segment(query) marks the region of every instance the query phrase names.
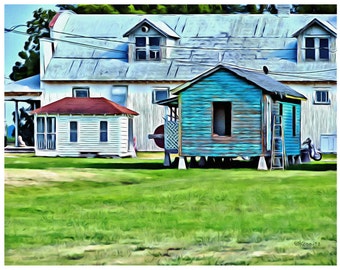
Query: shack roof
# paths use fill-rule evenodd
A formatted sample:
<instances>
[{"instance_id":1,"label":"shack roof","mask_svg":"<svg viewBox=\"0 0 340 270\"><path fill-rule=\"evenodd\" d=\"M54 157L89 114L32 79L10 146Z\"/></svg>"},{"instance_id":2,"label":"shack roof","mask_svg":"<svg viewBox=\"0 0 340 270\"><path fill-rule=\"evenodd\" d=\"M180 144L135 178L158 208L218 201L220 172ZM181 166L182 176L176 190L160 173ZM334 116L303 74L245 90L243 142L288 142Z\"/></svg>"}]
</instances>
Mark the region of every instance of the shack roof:
<instances>
[{"instance_id":1,"label":"shack roof","mask_svg":"<svg viewBox=\"0 0 340 270\"><path fill-rule=\"evenodd\" d=\"M296 98L306 100L307 98L303 95L294 90L288 86L281 83L266 75L262 73L252 71L223 65L219 65L203 73L189 81L175 88L170 91L177 96L180 92L184 91L191 86L201 80L220 70L225 70L233 73L249 82L254 84L261 88L261 89L274 95L277 95L281 97L292 98Z\"/></svg>"},{"instance_id":2,"label":"shack roof","mask_svg":"<svg viewBox=\"0 0 340 270\"><path fill-rule=\"evenodd\" d=\"M336 81L336 63L322 62L309 62L302 65L297 64L297 39L293 35L308 25L315 18L331 31L336 31L337 15L295 14L283 16L268 14L251 15L245 14L166 15L133 15L73 14L68 11L59 15L54 22L51 34L55 44L55 51L43 77L42 81L141 81L168 81L181 82L189 80L220 63L227 65L236 65L241 68L250 68L261 71L263 66L267 66L269 70L268 75L280 81ZM176 45L167 46L166 58L159 61L129 61L129 47L130 43L128 35L144 22L149 24L162 33L176 40Z\"/></svg>"},{"instance_id":3,"label":"shack roof","mask_svg":"<svg viewBox=\"0 0 340 270\"><path fill-rule=\"evenodd\" d=\"M35 114L73 114L96 115L138 115L138 113L125 107L118 104L107 99L102 97L90 98L82 98L66 97L62 99L49 104L35 110L30 113Z\"/></svg>"}]
</instances>

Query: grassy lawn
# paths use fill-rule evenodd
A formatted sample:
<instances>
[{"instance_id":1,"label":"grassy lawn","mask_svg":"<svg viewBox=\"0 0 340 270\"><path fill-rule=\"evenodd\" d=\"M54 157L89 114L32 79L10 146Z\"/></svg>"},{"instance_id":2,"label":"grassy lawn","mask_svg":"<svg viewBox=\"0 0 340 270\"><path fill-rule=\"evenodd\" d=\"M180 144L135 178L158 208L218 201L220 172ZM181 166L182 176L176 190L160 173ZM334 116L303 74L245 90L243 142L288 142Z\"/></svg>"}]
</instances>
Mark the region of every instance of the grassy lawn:
<instances>
[{"instance_id":1,"label":"grassy lawn","mask_svg":"<svg viewBox=\"0 0 340 270\"><path fill-rule=\"evenodd\" d=\"M58 158L41 158L30 155L6 154L5 162L5 265L207 265L336 265L336 156L325 156L322 161L299 165L284 171L258 171L254 168L218 169L198 169L180 170L163 168L161 156L142 154L136 159Z\"/></svg>"}]
</instances>

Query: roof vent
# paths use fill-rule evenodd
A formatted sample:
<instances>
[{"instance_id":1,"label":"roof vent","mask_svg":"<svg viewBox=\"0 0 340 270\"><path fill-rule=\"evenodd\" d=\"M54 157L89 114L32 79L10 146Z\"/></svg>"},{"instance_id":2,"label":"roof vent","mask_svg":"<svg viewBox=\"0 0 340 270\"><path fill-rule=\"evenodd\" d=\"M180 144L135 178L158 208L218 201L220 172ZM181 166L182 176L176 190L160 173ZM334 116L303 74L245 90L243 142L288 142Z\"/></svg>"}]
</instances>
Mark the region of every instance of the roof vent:
<instances>
[{"instance_id":1,"label":"roof vent","mask_svg":"<svg viewBox=\"0 0 340 270\"><path fill-rule=\"evenodd\" d=\"M144 27L143 25L141 29L142 31L142 32L146 33L150 30L149 29L148 27L144 25Z\"/></svg>"}]
</instances>

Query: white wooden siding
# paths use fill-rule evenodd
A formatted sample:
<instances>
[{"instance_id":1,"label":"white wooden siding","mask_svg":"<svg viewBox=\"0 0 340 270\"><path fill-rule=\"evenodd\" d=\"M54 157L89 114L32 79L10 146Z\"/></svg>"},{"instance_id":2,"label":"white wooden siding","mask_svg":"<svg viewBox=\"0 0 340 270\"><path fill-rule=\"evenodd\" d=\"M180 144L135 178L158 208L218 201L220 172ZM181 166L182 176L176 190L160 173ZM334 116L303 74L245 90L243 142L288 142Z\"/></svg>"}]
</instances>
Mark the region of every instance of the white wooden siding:
<instances>
[{"instance_id":1,"label":"white wooden siding","mask_svg":"<svg viewBox=\"0 0 340 270\"><path fill-rule=\"evenodd\" d=\"M80 156L81 152L89 153L90 152L97 153L100 155L111 155L124 156L131 155L128 150L128 116L103 116L95 115L97 116L77 115L61 115L57 116L57 137L56 150L54 151L40 150L36 149L36 156ZM100 142L100 121L108 121L108 142ZM75 120L78 124L77 142L70 142L70 122Z\"/></svg>"}]
</instances>

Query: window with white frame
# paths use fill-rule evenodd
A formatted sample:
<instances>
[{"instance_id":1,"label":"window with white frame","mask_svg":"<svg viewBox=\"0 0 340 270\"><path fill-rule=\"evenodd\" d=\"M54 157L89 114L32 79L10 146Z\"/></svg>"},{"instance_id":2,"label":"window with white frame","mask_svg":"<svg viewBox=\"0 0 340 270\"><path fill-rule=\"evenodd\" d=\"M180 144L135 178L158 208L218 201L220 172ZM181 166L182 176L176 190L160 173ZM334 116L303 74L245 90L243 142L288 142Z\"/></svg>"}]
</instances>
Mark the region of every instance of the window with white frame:
<instances>
[{"instance_id":1,"label":"window with white frame","mask_svg":"<svg viewBox=\"0 0 340 270\"><path fill-rule=\"evenodd\" d=\"M330 56L329 51L330 53L329 42L329 38L319 37L306 37L305 40L305 52L304 56L306 61L328 61L330 60Z\"/></svg>"},{"instance_id":2,"label":"window with white frame","mask_svg":"<svg viewBox=\"0 0 340 270\"><path fill-rule=\"evenodd\" d=\"M100 121L100 142L107 142L108 140L108 122L106 121Z\"/></svg>"},{"instance_id":3,"label":"window with white frame","mask_svg":"<svg viewBox=\"0 0 340 270\"><path fill-rule=\"evenodd\" d=\"M89 88L87 87L73 87L73 97L78 97L82 98L86 97L84 98L90 97Z\"/></svg>"},{"instance_id":4,"label":"window with white frame","mask_svg":"<svg viewBox=\"0 0 340 270\"><path fill-rule=\"evenodd\" d=\"M46 117L42 116L44 117L37 117L37 148L40 150L55 150L56 148L56 118L54 117Z\"/></svg>"},{"instance_id":5,"label":"window with white frame","mask_svg":"<svg viewBox=\"0 0 340 270\"><path fill-rule=\"evenodd\" d=\"M169 88L165 87L158 87L153 89L152 99L152 103L157 103L157 102L168 98L169 96Z\"/></svg>"},{"instance_id":6,"label":"window with white frame","mask_svg":"<svg viewBox=\"0 0 340 270\"><path fill-rule=\"evenodd\" d=\"M77 142L78 140L78 123L75 121L70 121L70 142Z\"/></svg>"},{"instance_id":7,"label":"window with white frame","mask_svg":"<svg viewBox=\"0 0 340 270\"><path fill-rule=\"evenodd\" d=\"M330 103L330 94L328 90L327 90L321 89L323 90L315 90L314 93L314 104L322 104L329 105Z\"/></svg>"},{"instance_id":8,"label":"window with white frame","mask_svg":"<svg viewBox=\"0 0 340 270\"><path fill-rule=\"evenodd\" d=\"M161 50L160 45L161 37L150 37L144 36L142 37L136 37L135 39L136 53L136 60L160 60L161 58Z\"/></svg>"}]
</instances>

